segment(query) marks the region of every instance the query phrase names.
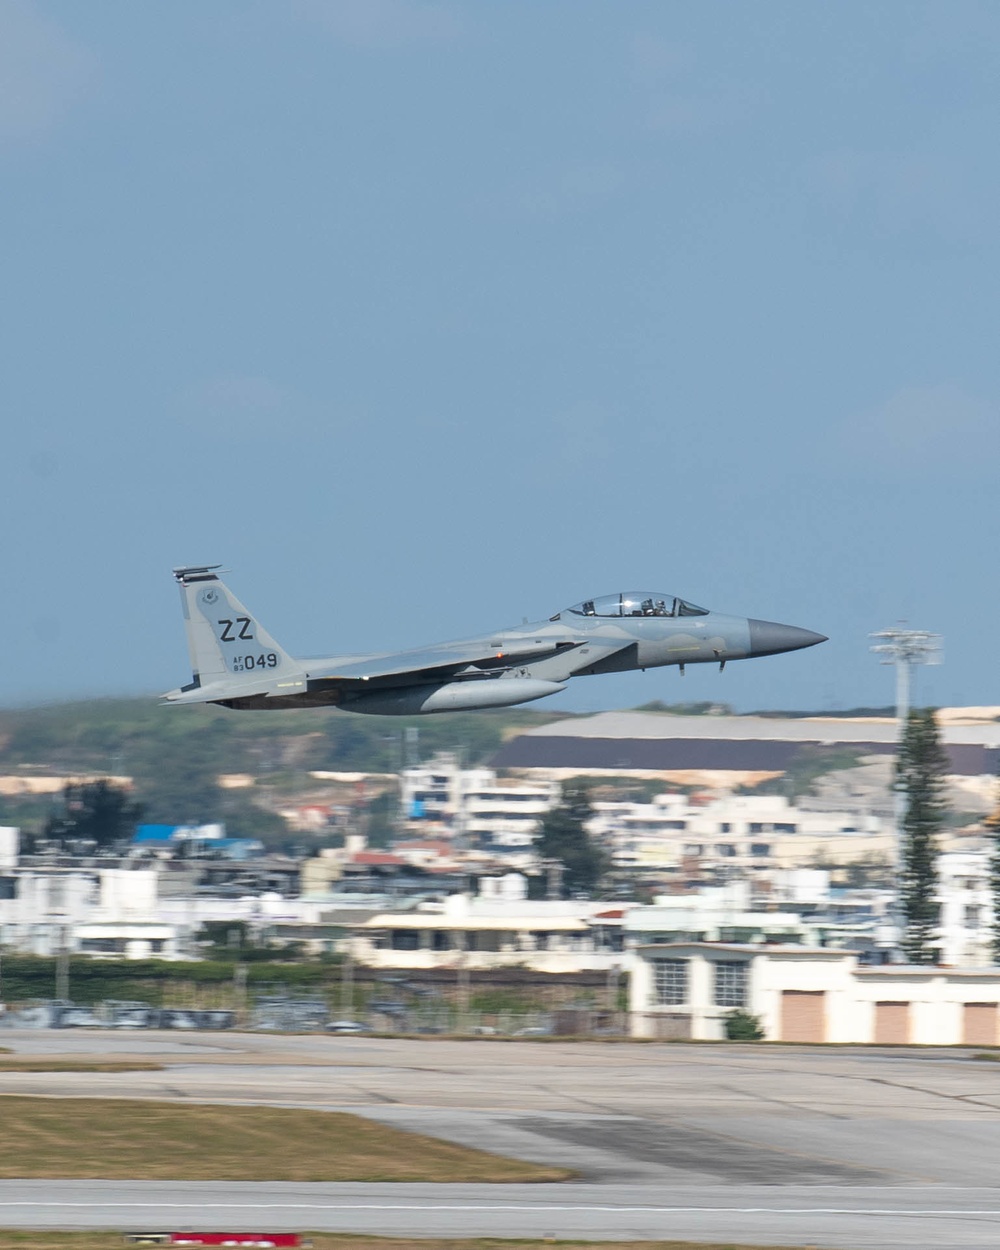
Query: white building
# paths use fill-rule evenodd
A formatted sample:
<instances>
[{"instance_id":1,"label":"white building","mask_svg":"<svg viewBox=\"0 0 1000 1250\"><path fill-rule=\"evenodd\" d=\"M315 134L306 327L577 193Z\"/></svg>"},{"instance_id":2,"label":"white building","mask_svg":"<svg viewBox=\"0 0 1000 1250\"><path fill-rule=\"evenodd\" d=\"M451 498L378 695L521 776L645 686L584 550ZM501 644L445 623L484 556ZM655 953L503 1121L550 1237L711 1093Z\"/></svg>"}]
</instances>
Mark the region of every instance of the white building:
<instances>
[{"instance_id":1,"label":"white building","mask_svg":"<svg viewBox=\"0 0 1000 1250\"><path fill-rule=\"evenodd\" d=\"M993 899L990 878L990 852L984 850L947 852L939 856L937 862L938 885L940 958L943 964L959 967L981 966L993 962Z\"/></svg>"},{"instance_id":2,"label":"white building","mask_svg":"<svg viewBox=\"0 0 1000 1250\"><path fill-rule=\"evenodd\" d=\"M381 913L355 927L349 941L350 953L365 966L383 969L423 969L442 968L491 969L516 966L547 973L572 973L591 970L613 971L625 965L626 957L622 950L621 909L614 910L614 923L608 923L609 905L603 902L528 899L502 883L481 896L451 895L436 909L426 905L411 912Z\"/></svg>"},{"instance_id":3,"label":"white building","mask_svg":"<svg viewBox=\"0 0 1000 1250\"><path fill-rule=\"evenodd\" d=\"M936 967L861 967L853 952L815 948L681 942L641 947L633 953L630 981L630 1018L632 1036L719 1040L725 1036L725 1017L736 1008L757 1016L768 1041L945 1045L997 1045L1000 1041L1000 967L961 970Z\"/></svg>"},{"instance_id":4,"label":"white building","mask_svg":"<svg viewBox=\"0 0 1000 1250\"><path fill-rule=\"evenodd\" d=\"M403 770L401 799L403 818L407 821L427 820L443 824L453 833L485 849L514 852L529 850L541 819L559 798L559 787L554 783L498 779L494 771L486 768L462 769L455 755L442 752L427 764Z\"/></svg>"},{"instance_id":5,"label":"white building","mask_svg":"<svg viewBox=\"0 0 1000 1250\"><path fill-rule=\"evenodd\" d=\"M51 955L72 945L72 927L93 913L100 896L100 877L98 871L56 865L34 868L21 867L19 859L20 830L15 827L3 827L0 831L0 946L40 955Z\"/></svg>"},{"instance_id":6,"label":"white building","mask_svg":"<svg viewBox=\"0 0 1000 1250\"><path fill-rule=\"evenodd\" d=\"M727 795L710 799L665 793L648 802L596 802L590 831L601 838L611 851L614 864L622 869L680 871L685 868L758 872L764 868L806 866L819 857L840 865L873 856L888 856L893 848L892 836L876 816L860 816L844 811L815 811L792 805L786 797L778 795Z\"/></svg>"},{"instance_id":7,"label":"white building","mask_svg":"<svg viewBox=\"0 0 1000 1250\"><path fill-rule=\"evenodd\" d=\"M17 851L17 831L1 830L0 849L0 947L49 957L64 950L105 957L195 959L202 957L196 935L206 921L245 923L256 932L310 940L322 950L331 947L325 930L344 921L330 919L332 912L352 911L357 895L343 900L326 893L315 898L288 898L274 892L226 898L169 889L165 897L159 892L162 881L175 876L176 861L141 859L129 867L104 867L67 863L21 865ZM377 904L360 902L362 914L372 914Z\"/></svg>"},{"instance_id":8,"label":"white building","mask_svg":"<svg viewBox=\"0 0 1000 1250\"><path fill-rule=\"evenodd\" d=\"M673 896L658 896L652 905L631 907L625 920L626 939L632 945L678 941L752 941L791 942L809 945L820 945L815 929L804 922L798 914L785 911L754 909L751 899L750 881L734 881L722 886L704 888L695 893Z\"/></svg>"},{"instance_id":9,"label":"white building","mask_svg":"<svg viewBox=\"0 0 1000 1250\"><path fill-rule=\"evenodd\" d=\"M166 951L166 957L176 957L181 937L174 926L158 921L158 932L140 945L136 927L156 923L157 873L150 869L95 868L53 865L39 867L7 867L0 878L0 945L48 957L62 950L128 954L133 958ZM100 934L90 931L95 923L101 926ZM100 936L101 944L91 944Z\"/></svg>"},{"instance_id":10,"label":"white building","mask_svg":"<svg viewBox=\"0 0 1000 1250\"><path fill-rule=\"evenodd\" d=\"M20 831L18 827L8 826L0 826L0 874L17 866L20 836Z\"/></svg>"}]
</instances>

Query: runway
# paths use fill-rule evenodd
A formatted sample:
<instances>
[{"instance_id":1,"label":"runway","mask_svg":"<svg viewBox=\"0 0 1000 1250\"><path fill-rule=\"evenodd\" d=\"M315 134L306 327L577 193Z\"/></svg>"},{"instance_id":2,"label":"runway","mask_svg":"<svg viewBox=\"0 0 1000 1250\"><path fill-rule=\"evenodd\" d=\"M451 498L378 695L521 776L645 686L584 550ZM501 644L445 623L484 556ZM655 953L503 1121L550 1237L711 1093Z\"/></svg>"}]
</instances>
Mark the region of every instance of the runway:
<instances>
[{"instance_id":1,"label":"runway","mask_svg":"<svg viewBox=\"0 0 1000 1250\"><path fill-rule=\"evenodd\" d=\"M976 1062L960 1052L743 1046L464 1042L301 1036L2 1032L0 1042L22 1052L160 1056L164 1072L0 1074L0 1092L290 1105L352 1111L380 1121L513 1156L574 1168L580 1179L561 1185L381 1185L0 1181L0 1227L264 1227L433 1236L463 1235L714 1240L844 1250L949 1247L997 1250L1000 1231L1000 1065Z\"/></svg>"},{"instance_id":2,"label":"runway","mask_svg":"<svg viewBox=\"0 0 1000 1250\"><path fill-rule=\"evenodd\" d=\"M621 1185L521 1186L342 1185L139 1182L62 1182L55 1196L50 1182L0 1182L0 1227L85 1229L110 1228L322 1230L404 1236L453 1237L461 1236L719 1240L755 1244L908 1250L994 1250L1000 1242L1000 1201L994 1189L875 1189L863 1192L840 1188L687 1187L683 1188Z\"/></svg>"}]
</instances>

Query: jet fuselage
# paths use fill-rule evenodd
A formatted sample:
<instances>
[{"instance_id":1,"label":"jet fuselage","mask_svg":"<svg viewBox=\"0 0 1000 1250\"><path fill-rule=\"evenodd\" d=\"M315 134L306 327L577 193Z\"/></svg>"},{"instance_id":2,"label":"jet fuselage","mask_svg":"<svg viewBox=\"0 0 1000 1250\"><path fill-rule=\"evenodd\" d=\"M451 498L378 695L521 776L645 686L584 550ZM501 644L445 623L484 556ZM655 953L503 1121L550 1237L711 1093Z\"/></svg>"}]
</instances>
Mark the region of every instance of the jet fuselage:
<instances>
[{"instance_id":1,"label":"jet fuselage","mask_svg":"<svg viewBox=\"0 0 1000 1250\"><path fill-rule=\"evenodd\" d=\"M193 670L193 682L164 696L169 702L213 702L239 709L332 706L363 713L405 715L514 705L555 694L573 677L667 666L728 662L800 649L825 641L824 636L798 627L708 611L681 599L658 592L629 592L586 600L543 621L503 629L476 637L403 652L296 659L284 652L218 578L214 568L201 566L174 570L180 586Z\"/></svg>"}]
</instances>

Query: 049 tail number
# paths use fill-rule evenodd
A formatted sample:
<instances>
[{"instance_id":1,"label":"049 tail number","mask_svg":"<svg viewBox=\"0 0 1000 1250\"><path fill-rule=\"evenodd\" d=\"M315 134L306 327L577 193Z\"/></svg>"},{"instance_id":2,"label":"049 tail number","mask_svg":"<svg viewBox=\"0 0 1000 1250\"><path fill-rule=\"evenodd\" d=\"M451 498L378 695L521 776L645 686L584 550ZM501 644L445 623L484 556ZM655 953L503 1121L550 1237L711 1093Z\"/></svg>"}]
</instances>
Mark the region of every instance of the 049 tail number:
<instances>
[{"instance_id":1,"label":"049 tail number","mask_svg":"<svg viewBox=\"0 0 1000 1250\"><path fill-rule=\"evenodd\" d=\"M276 668L278 663L278 656L273 652L255 655L235 656L232 662L232 671L237 673L250 671L256 669Z\"/></svg>"}]
</instances>

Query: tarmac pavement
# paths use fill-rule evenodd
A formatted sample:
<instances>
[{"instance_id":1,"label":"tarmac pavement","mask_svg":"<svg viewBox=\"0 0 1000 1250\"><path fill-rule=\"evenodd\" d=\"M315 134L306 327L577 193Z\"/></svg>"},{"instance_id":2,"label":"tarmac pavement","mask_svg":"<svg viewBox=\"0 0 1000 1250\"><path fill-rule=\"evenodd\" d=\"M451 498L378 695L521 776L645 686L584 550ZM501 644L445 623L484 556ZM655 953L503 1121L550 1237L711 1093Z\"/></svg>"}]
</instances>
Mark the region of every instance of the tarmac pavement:
<instances>
[{"instance_id":1,"label":"tarmac pavement","mask_svg":"<svg viewBox=\"0 0 1000 1250\"><path fill-rule=\"evenodd\" d=\"M996 1190L799 1187L794 1188L603 1185L361 1185L140 1182L52 1182L0 1181L0 1226L26 1228L156 1230L320 1230L402 1236L623 1239L693 1239L773 1245L835 1247L874 1250L995 1250L1000 1241L1000 1204Z\"/></svg>"},{"instance_id":2,"label":"tarmac pavement","mask_svg":"<svg viewBox=\"0 0 1000 1250\"><path fill-rule=\"evenodd\" d=\"M1000 1246L1000 1067L950 1050L754 1046L414 1040L311 1036L3 1031L0 1042L22 1053L162 1057L165 1071L125 1073L0 1073L0 1093L252 1103L348 1110L395 1126L525 1159L573 1168L580 1179L561 1185L270 1185L127 1182L0 1182L0 1227L239 1227L309 1228L389 1234L678 1238L874 1250Z\"/></svg>"}]
</instances>

